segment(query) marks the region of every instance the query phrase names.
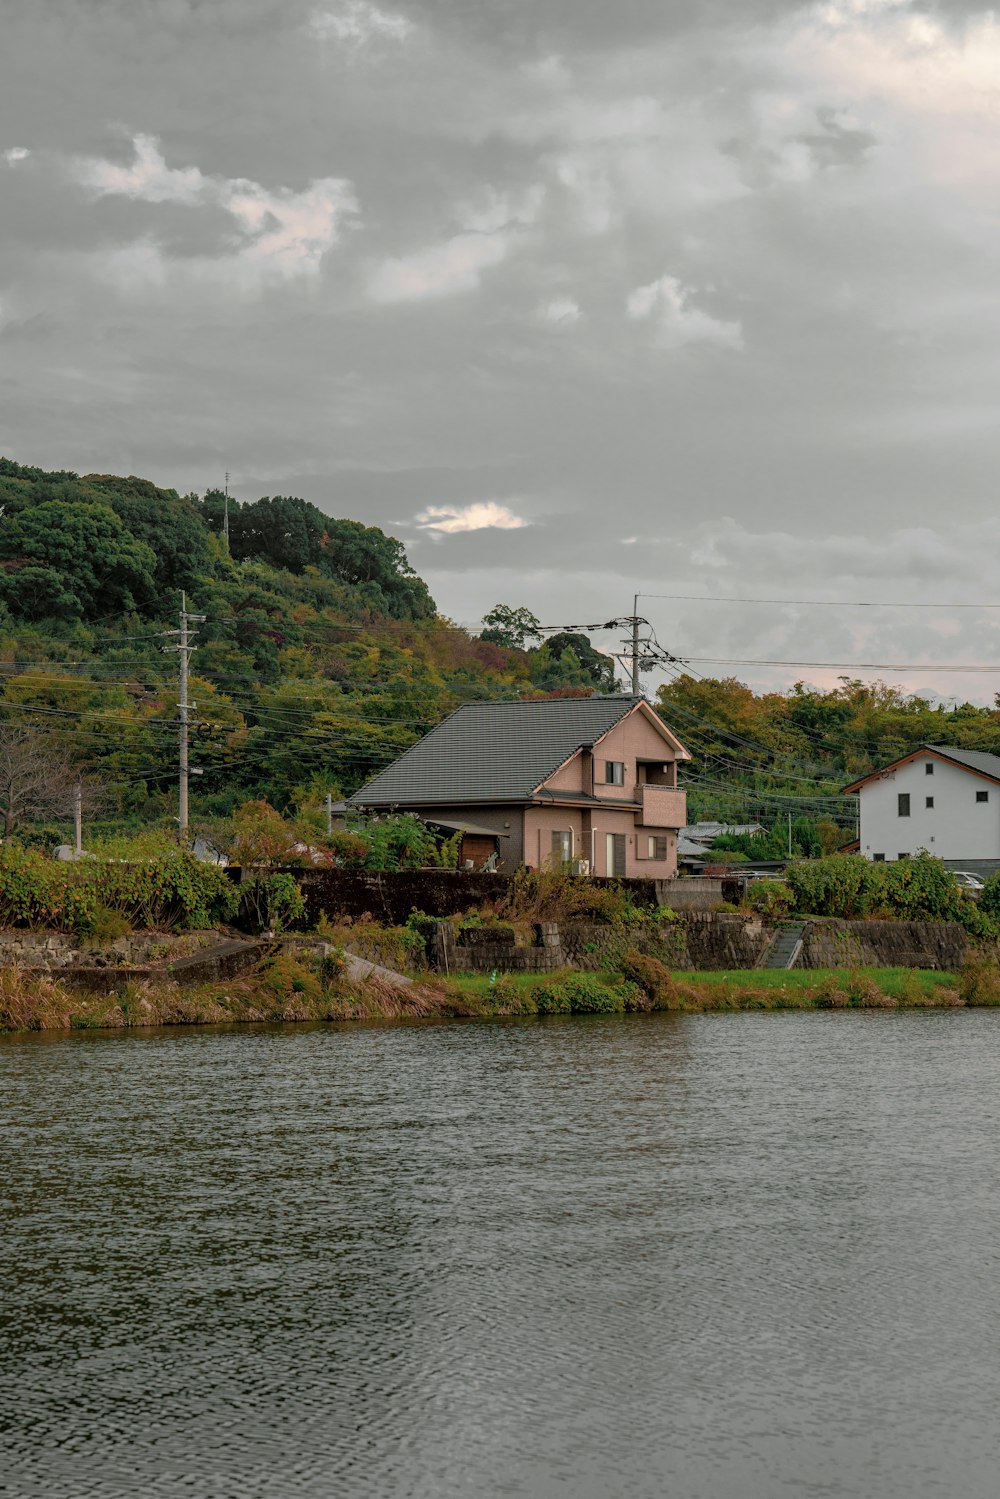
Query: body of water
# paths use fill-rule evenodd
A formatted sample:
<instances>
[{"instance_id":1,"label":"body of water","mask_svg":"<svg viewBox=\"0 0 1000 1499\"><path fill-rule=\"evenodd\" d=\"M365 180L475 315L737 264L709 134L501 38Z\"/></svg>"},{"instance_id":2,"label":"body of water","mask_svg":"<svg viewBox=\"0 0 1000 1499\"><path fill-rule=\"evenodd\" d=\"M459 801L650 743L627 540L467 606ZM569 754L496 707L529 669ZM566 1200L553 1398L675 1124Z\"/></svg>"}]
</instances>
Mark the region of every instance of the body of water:
<instances>
[{"instance_id":1,"label":"body of water","mask_svg":"<svg viewBox=\"0 0 1000 1499\"><path fill-rule=\"evenodd\" d=\"M18 1037L0 1041L0 1495L28 1499L133 1499L146 1495L230 1499L465 1499L470 1496L660 1499L993 1499L1000 1489L1000 1015L962 1012L656 1016L388 1027L304 1027Z\"/></svg>"}]
</instances>

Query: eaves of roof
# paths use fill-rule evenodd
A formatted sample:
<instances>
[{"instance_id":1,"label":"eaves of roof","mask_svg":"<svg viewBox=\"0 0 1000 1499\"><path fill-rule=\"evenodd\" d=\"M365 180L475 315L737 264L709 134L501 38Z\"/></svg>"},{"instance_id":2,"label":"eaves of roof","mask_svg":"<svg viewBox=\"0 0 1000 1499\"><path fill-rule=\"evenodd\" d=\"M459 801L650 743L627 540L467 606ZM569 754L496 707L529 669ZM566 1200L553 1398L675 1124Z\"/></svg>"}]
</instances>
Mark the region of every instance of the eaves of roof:
<instances>
[{"instance_id":1,"label":"eaves of roof","mask_svg":"<svg viewBox=\"0 0 1000 1499\"><path fill-rule=\"evenodd\" d=\"M842 788L841 794L856 794L863 787L882 778L919 758L930 756L1000 785L1000 757L989 752L960 750L954 747L924 744L894 761Z\"/></svg>"}]
</instances>

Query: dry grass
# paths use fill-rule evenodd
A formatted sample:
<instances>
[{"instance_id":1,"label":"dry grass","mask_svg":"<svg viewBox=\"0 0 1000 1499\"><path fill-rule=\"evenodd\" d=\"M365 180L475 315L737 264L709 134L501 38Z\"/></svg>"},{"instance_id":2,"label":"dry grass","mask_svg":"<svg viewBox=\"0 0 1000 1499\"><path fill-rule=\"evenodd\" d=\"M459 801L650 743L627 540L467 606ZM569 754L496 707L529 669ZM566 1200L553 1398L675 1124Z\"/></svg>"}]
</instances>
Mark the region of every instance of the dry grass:
<instances>
[{"instance_id":1,"label":"dry grass","mask_svg":"<svg viewBox=\"0 0 1000 1499\"><path fill-rule=\"evenodd\" d=\"M59 978L26 973L14 968L0 969L0 1031L18 1031L306 1021L390 1021L529 1016L546 1007L536 1001L534 991L580 975L501 975L492 985L484 976L396 985L377 975L356 984L341 974L328 983L306 982L297 964L285 962L227 981L183 989L165 978L125 983L111 994L89 995L75 992ZM944 975L892 970L778 974L742 973L672 974L660 963L635 964L626 1011L668 1010L683 1013L719 1011L885 1009L921 1007L1000 1006L1000 965L981 961L966 966L956 984ZM603 976L608 985L621 984L621 973Z\"/></svg>"}]
</instances>

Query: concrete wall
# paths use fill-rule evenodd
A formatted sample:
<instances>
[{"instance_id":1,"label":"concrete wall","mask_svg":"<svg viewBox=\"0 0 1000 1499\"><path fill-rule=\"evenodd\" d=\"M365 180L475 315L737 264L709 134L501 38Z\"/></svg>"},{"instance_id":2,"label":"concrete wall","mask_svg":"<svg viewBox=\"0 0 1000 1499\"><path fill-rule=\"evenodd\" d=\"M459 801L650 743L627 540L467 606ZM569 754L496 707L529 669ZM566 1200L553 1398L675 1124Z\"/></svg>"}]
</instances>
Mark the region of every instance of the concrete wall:
<instances>
[{"instance_id":1,"label":"concrete wall","mask_svg":"<svg viewBox=\"0 0 1000 1499\"><path fill-rule=\"evenodd\" d=\"M896 860L901 853L916 854L921 848L938 857L956 861L1000 858L1000 787L967 770L963 770L936 757L924 755L860 789L860 850L869 860L882 853L887 861ZM910 816L898 816L898 794L910 794ZM976 801L977 792L987 792L988 800L984 804ZM934 808L925 807L927 797L933 797ZM928 775L925 766L933 765L933 773Z\"/></svg>"}]
</instances>

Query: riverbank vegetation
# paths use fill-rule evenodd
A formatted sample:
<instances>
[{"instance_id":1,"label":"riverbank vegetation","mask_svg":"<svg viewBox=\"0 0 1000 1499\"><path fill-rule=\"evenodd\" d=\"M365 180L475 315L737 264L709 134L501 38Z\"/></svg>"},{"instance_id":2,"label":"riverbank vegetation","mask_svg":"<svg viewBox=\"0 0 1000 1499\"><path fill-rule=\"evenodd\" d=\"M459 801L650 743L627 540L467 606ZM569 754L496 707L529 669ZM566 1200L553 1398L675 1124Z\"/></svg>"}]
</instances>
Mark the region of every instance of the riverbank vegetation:
<instances>
[{"instance_id":1,"label":"riverbank vegetation","mask_svg":"<svg viewBox=\"0 0 1000 1499\"><path fill-rule=\"evenodd\" d=\"M629 973L521 975L431 978L405 985L377 976L362 982L349 978L340 960L283 954L257 971L235 979L183 989L166 979L123 982L112 994L82 995L61 978L27 973L14 968L0 970L0 1032L63 1031L131 1027L306 1022L453 1020L674 1013L825 1011L1000 1007L1000 968L995 962L971 961L957 974L907 969L717 972L673 972L654 960L630 964Z\"/></svg>"}]
</instances>

